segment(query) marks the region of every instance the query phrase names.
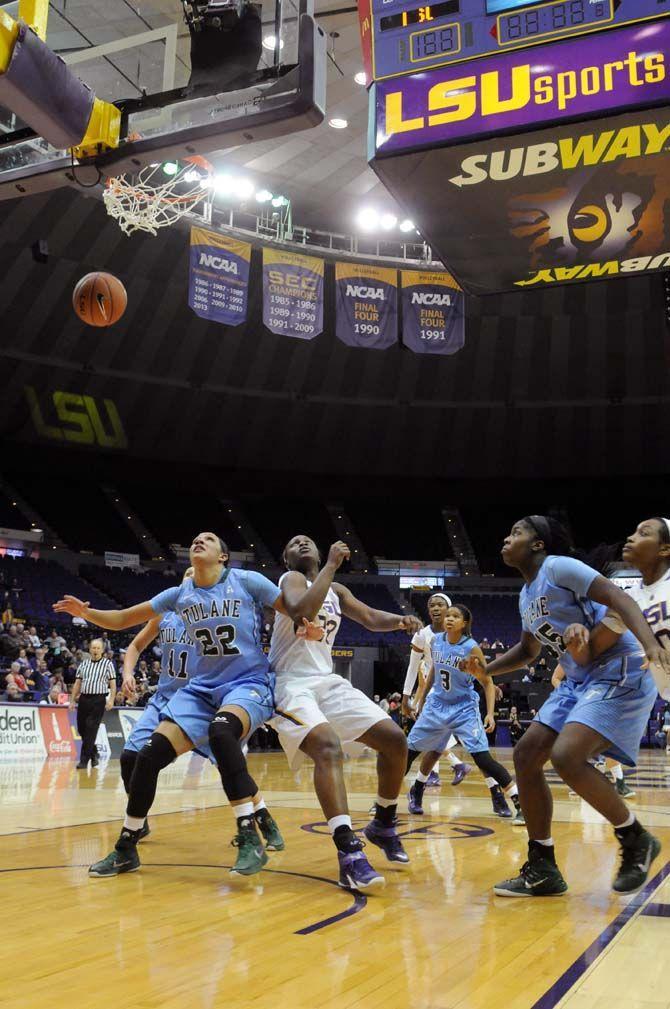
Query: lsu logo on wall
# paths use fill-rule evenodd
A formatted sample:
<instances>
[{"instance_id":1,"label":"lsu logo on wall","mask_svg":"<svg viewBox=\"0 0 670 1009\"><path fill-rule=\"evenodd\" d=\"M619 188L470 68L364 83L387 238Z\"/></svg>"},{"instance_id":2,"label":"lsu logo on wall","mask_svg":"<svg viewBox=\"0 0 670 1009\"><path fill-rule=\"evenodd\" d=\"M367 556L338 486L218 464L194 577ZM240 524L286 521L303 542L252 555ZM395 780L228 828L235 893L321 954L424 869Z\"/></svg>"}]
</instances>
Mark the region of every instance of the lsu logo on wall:
<instances>
[{"instance_id":1,"label":"lsu logo on wall","mask_svg":"<svg viewBox=\"0 0 670 1009\"><path fill-rule=\"evenodd\" d=\"M35 431L41 437L56 441L60 441L109 449L127 449L128 443L115 403L109 399L104 399L100 403L90 396L57 390L43 395L41 403L33 386L26 386L24 390Z\"/></svg>"}]
</instances>

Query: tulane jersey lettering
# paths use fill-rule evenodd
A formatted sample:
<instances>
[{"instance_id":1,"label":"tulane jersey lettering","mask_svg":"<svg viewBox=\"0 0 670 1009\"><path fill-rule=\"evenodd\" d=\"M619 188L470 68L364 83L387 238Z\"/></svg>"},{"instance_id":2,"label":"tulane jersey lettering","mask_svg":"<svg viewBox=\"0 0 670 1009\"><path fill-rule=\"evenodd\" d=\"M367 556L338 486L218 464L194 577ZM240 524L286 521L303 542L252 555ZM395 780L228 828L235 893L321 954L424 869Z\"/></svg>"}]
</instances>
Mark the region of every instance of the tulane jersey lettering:
<instances>
[{"instance_id":1,"label":"tulane jersey lettering","mask_svg":"<svg viewBox=\"0 0 670 1009\"><path fill-rule=\"evenodd\" d=\"M193 668L189 677L193 684L200 684L209 688L221 685L244 676L269 674L269 663L260 646L260 620L263 606L273 606L280 594L280 590L264 576L256 572L225 568L219 581L213 586L206 588L196 586L192 579L186 579L181 586L166 590L150 600L156 613L176 613L182 621L189 639L194 647ZM176 651L173 668L176 677L180 670L180 660Z\"/></svg>"},{"instance_id":2,"label":"tulane jersey lettering","mask_svg":"<svg viewBox=\"0 0 670 1009\"><path fill-rule=\"evenodd\" d=\"M190 674L195 668L195 661L198 651L189 636L182 620L176 613L168 612L162 617L159 630L159 641L161 648L161 671L155 696L168 697L188 682Z\"/></svg>"},{"instance_id":3,"label":"tulane jersey lettering","mask_svg":"<svg viewBox=\"0 0 670 1009\"><path fill-rule=\"evenodd\" d=\"M579 666L565 649L562 636L569 625L578 623L590 629L606 615L606 608L588 598L589 588L599 573L575 558L563 556L548 556L531 584L524 586L520 594L519 605L523 629L531 634L551 653L559 659L568 677L579 683L587 678L617 680L623 675L623 664L611 664L612 659L639 654L640 645L632 634L626 631L611 648L606 651L590 666Z\"/></svg>"},{"instance_id":4,"label":"tulane jersey lettering","mask_svg":"<svg viewBox=\"0 0 670 1009\"><path fill-rule=\"evenodd\" d=\"M473 677L459 668L460 663L468 657L476 643L471 637L464 637L456 644L449 641L445 631L433 637L431 643L431 655L435 670L434 683L430 693L434 700L450 705L469 705L478 703Z\"/></svg>"}]
</instances>

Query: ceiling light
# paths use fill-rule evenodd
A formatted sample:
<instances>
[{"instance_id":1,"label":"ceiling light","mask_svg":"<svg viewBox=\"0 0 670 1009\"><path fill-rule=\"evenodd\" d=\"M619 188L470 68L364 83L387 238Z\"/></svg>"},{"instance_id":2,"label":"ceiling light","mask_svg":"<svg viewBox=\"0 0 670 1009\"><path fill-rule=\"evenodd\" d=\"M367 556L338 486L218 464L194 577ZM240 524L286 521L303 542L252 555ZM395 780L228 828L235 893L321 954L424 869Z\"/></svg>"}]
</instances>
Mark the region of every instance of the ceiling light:
<instances>
[{"instance_id":1,"label":"ceiling light","mask_svg":"<svg viewBox=\"0 0 670 1009\"><path fill-rule=\"evenodd\" d=\"M383 230L390 230L394 228L397 224L397 217L390 213L386 213L382 215L380 223Z\"/></svg>"},{"instance_id":2,"label":"ceiling light","mask_svg":"<svg viewBox=\"0 0 670 1009\"><path fill-rule=\"evenodd\" d=\"M162 165L163 171L166 175L171 176L175 175L178 171L178 167L177 163L172 162L168 162Z\"/></svg>"},{"instance_id":3,"label":"ceiling light","mask_svg":"<svg viewBox=\"0 0 670 1009\"><path fill-rule=\"evenodd\" d=\"M256 201L260 203L264 203L272 200L273 196L271 192L266 189L262 189L256 192L255 197Z\"/></svg>"},{"instance_id":4,"label":"ceiling light","mask_svg":"<svg viewBox=\"0 0 670 1009\"><path fill-rule=\"evenodd\" d=\"M268 35L263 38L262 43L263 48L273 51L276 49L276 41L274 35ZM284 41L280 39L280 49L284 48Z\"/></svg>"},{"instance_id":5,"label":"ceiling light","mask_svg":"<svg viewBox=\"0 0 670 1009\"><path fill-rule=\"evenodd\" d=\"M348 120L341 118L334 117L336 118L331 118L328 122L329 126L335 129L344 129L348 127Z\"/></svg>"},{"instance_id":6,"label":"ceiling light","mask_svg":"<svg viewBox=\"0 0 670 1009\"><path fill-rule=\"evenodd\" d=\"M373 208L364 208L358 213L357 220L358 225L362 230L369 231L376 229L379 225L379 215Z\"/></svg>"},{"instance_id":7,"label":"ceiling light","mask_svg":"<svg viewBox=\"0 0 670 1009\"><path fill-rule=\"evenodd\" d=\"M354 75L354 82L360 85L364 87L367 83L367 76L364 71L360 71Z\"/></svg>"},{"instance_id":8,"label":"ceiling light","mask_svg":"<svg viewBox=\"0 0 670 1009\"><path fill-rule=\"evenodd\" d=\"M229 195L233 192L234 180L228 175L217 175L214 179L214 187L217 193L221 195Z\"/></svg>"},{"instance_id":9,"label":"ceiling light","mask_svg":"<svg viewBox=\"0 0 670 1009\"><path fill-rule=\"evenodd\" d=\"M252 194L254 190L253 184L248 179L241 178L237 179L234 179L232 189L235 196L242 200L248 199Z\"/></svg>"},{"instance_id":10,"label":"ceiling light","mask_svg":"<svg viewBox=\"0 0 670 1009\"><path fill-rule=\"evenodd\" d=\"M399 223L399 228L401 232L408 232L414 229L414 223L409 219L405 219Z\"/></svg>"}]
</instances>

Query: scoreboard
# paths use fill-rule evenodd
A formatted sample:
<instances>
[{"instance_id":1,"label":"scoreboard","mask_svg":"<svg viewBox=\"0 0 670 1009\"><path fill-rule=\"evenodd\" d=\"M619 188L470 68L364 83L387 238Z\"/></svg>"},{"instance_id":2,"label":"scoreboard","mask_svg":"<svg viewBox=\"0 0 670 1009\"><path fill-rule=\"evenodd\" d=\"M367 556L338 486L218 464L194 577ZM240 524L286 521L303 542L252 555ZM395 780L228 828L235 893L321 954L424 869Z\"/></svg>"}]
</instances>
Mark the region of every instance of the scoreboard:
<instances>
[{"instance_id":1,"label":"scoreboard","mask_svg":"<svg viewBox=\"0 0 670 1009\"><path fill-rule=\"evenodd\" d=\"M411 0L358 0L366 71L369 80L379 80L459 63L514 50L575 37L670 15L670 0L546 0L539 2L524 0L440 0L434 3L417 4Z\"/></svg>"}]
</instances>

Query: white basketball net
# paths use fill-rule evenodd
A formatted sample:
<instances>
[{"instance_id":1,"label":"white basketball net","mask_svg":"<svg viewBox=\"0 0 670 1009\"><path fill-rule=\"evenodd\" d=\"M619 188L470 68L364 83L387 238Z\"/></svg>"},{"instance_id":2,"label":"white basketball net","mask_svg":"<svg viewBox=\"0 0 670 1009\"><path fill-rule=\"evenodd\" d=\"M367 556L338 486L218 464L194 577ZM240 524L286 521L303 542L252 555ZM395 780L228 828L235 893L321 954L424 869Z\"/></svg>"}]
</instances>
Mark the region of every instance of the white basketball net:
<instances>
[{"instance_id":1,"label":"white basketball net","mask_svg":"<svg viewBox=\"0 0 670 1009\"><path fill-rule=\"evenodd\" d=\"M120 228L128 235L138 230L157 235L158 229L171 225L197 206L207 196L211 183L213 168L204 158L196 156L181 163L169 163L176 170L167 176L164 164L147 166L134 176L123 175L108 178L103 195L104 202L109 215L118 221Z\"/></svg>"}]
</instances>

